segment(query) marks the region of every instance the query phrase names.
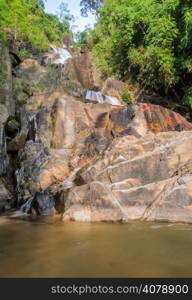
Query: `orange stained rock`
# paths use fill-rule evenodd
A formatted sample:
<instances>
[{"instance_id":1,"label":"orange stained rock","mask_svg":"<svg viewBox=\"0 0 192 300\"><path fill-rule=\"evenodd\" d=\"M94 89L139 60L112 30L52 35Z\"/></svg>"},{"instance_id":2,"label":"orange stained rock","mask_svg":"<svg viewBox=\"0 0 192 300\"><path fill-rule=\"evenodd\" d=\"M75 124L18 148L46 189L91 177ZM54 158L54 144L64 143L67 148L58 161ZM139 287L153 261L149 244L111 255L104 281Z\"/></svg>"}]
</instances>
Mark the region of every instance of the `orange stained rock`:
<instances>
[{"instance_id":1,"label":"orange stained rock","mask_svg":"<svg viewBox=\"0 0 192 300\"><path fill-rule=\"evenodd\" d=\"M44 190L50 186L51 184L59 182L63 182L69 175L70 177L70 172L69 168L66 163L64 163L57 166L53 167L49 169L45 169L42 173L40 177L40 185L42 190Z\"/></svg>"},{"instance_id":2,"label":"orange stained rock","mask_svg":"<svg viewBox=\"0 0 192 300\"><path fill-rule=\"evenodd\" d=\"M156 105L148 104L142 104L141 107L144 113L146 119L148 130L150 130L154 132L154 133L158 133L166 130L176 130L179 125L183 127L182 129L186 130L190 130L192 128L191 124L186 121L184 117L175 112L173 112L165 108Z\"/></svg>"}]
</instances>

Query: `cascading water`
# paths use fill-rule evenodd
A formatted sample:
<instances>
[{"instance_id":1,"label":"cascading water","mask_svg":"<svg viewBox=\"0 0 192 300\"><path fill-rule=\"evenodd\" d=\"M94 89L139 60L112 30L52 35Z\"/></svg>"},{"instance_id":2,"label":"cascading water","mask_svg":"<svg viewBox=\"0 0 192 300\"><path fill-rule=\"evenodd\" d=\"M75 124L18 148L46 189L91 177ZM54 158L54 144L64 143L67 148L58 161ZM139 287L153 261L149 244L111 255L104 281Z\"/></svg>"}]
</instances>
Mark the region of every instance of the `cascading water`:
<instances>
[{"instance_id":1,"label":"cascading water","mask_svg":"<svg viewBox=\"0 0 192 300\"><path fill-rule=\"evenodd\" d=\"M105 103L112 105L115 105L122 106L122 105L118 99L112 96L107 96L103 95L100 91L98 92L92 90L88 90L86 94L85 99L91 101L104 104Z\"/></svg>"},{"instance_id":2,"label":"cascading water","mask_svg":"<svg viewBox=\"0 0 192 300\"><path fill-rule=\"evenodd\" d=\"M58 54L58 58L53 61L54 64L62 64L64 65L69 58L73 58L72 57L68 50L64 49L65 48L60 48L53 46L51 46L51 47L55 54Z\"/></svg>"},{"instance_id":3,"label":"cascading water","mask_svg":"<svg viewBox=\"0 0 192 300\"><path fill-rule=\"evenodd\" d=\"M104 98L101 92L98 92L90 90L88 91L87 91L85 99L91 101L100 103L104 103Z\"/></svg>"},{"instance_id":4,"label":"cascading water","mask_svg":"<svg viewBox=\"0 0 192 300\"><path fill-rule=\"evenodd\" d=\"M30 212L28 211L30 211L32 206L33 198L28 199L22 206L21 206L19 211L17 212L20 213L26 213L26 214Z\"/></svg>"},{"instance_id":5,"label":"cascading water","mask_svg":"<svg viewBox=\"0 0 192 300\"><path fill-rule=\"evenodd\" d=\"M105 96L105 102L112 105L122 105L117 98L116 98L112 96Z\"/></svg>"}]
</instances>

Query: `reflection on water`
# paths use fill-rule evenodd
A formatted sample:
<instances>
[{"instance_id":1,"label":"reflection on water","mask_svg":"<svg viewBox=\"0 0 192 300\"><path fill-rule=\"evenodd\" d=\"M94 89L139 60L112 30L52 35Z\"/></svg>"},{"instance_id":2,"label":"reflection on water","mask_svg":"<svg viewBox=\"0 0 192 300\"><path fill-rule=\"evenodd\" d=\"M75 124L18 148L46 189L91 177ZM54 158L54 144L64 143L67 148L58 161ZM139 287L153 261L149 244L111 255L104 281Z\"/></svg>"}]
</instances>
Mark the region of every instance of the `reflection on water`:
<instances>
[{"instance_id":1,"label":"reflection on water","mask_svg":"<svg viewBox=\"0 0 192 300\"><path fill-rule=\"evenodd\" d=\"M191 258L192 240L192 226L182 225L178 225L170 226L169 224L133 223L124 225L120 224L110 224L68 223L64 223L57 219L44 219L40 218L28 220L10 220L0 216L0 277L192 277L192 262Z\"/></svg>"}]
</instances>

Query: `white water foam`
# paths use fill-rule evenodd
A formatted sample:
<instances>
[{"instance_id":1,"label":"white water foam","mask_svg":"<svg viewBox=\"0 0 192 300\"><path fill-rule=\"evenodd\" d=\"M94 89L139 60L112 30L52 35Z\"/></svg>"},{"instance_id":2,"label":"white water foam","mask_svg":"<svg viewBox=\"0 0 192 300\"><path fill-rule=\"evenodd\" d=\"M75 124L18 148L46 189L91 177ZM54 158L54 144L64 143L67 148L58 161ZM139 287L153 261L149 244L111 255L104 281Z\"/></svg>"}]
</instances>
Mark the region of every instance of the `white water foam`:
<instances>
[{"instance_id":1,"label":"white water foam","mask_svg":"<svg viewBox=\"0 0 192 300\"><path fill-rule=\"evenodd\" d=\"M120 101L116 98L112 96L105 96L105 102L111 105L121 105Z\"/></svg>"},{"instance_id":2,"label":"white water foam","mask_svg":"<svg viewBox=\"0 0 192 300\"><path fill-rule=\"evenodd\" d=\"M104 103L104 98L101 92L98 92L90 90L88 91L87 91L85 99L91 101L97 102L100 103Z\"/></svg>"},{"instance_id":3,"label":"white water foam","mask_svg":"<svg viewBox=\"0 0 192 300\"><path fill-rule=\"evenodd\" d=\"M51 47L54 52L54 53L58 54L59 57L55 60L54 61L53 63L56 64L62 64L64 65L69 58L72 58L72 56L69 52L69 51L63 48L59 48L54 46L51 46Z\"/></svg>"},{"instance_id":4,"label":"white water foam","mask_svg":"<svg viewBox=\"0 0 192 300\"><path fill-rule=\"evenodd\" d=\"M103 92L97 92L92 90L88 90L86 94L86 95L85 99L91 101L99 103L106 103L111 105L122 106L122 105L118 99L112 96L106 96L101 93Z\"/></svg>"}]
</instances>

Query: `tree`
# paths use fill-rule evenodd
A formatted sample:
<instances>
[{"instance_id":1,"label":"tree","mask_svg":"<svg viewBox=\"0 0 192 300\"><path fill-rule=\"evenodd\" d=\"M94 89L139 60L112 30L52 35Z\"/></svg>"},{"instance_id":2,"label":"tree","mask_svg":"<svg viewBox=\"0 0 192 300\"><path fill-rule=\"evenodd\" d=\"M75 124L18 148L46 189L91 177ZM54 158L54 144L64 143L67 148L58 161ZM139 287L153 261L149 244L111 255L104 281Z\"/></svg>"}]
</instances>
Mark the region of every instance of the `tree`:
<instances>
[{"instance_id":1,"label":"tree","mask_svg":"<svg viewBox=\"0 0 192 300\"><path fill-rule=\"evenodd\" d=\"M76 33L75 38L76 42L81 45L86 44L88 44L89 35L91 30L91 26L89 25L87 25L85 29L85 30L80 32L80 31Z\"/></svg>"},{"instance_id":2,"label":"tree","mask_svg":"<svg viewBox=\"0 0 192 300\"><path fill-rule=\"evenodd\" d=\"M101 8L104 2L104 0L81 0L80 5L82 8L81 7L81 12L82 16L83 16L87 17L89 12L92 12L90 13L94 14L99 10L97 9Z\"/></svg>"},{"instance_id":3,"label":"tree","mask_svg":"<svg viewBox=\"0 0 192 300\"><path fill-rule=\"evenodd\" d=\"M91 46L100 66L105 74L115 73L120 79L137 81L141 87L164 94L176 94L186 102L192 104L192 13L191 0L106 0L102 9L100 9L98 21L96 26L89 38Z\"/></svg>"},{"instance_id":4,"label":"tree","mask_svg":"<svg viewBox=\"0 0 192 300\"><path fill-rule=\"evenodd\" d=\"M45 3L43 2L47 0L39 0L39 4L44 10L45 7Z\"/></svg>"},{"instance_id":5,"label":"tree","mask_svg":"<svg viewBox=\"0 0 192 300\"><path fill-rule=\"evenodd\" d=\"M58 16L61 23L66 24L68 25L68 29L70 29L70 24L75 22L75 18L71 13L70 15L70 10L68 9L68 5L66 3L62 2L61 3L58 8L57 15Z\"/></svg>"}]
</instances>

